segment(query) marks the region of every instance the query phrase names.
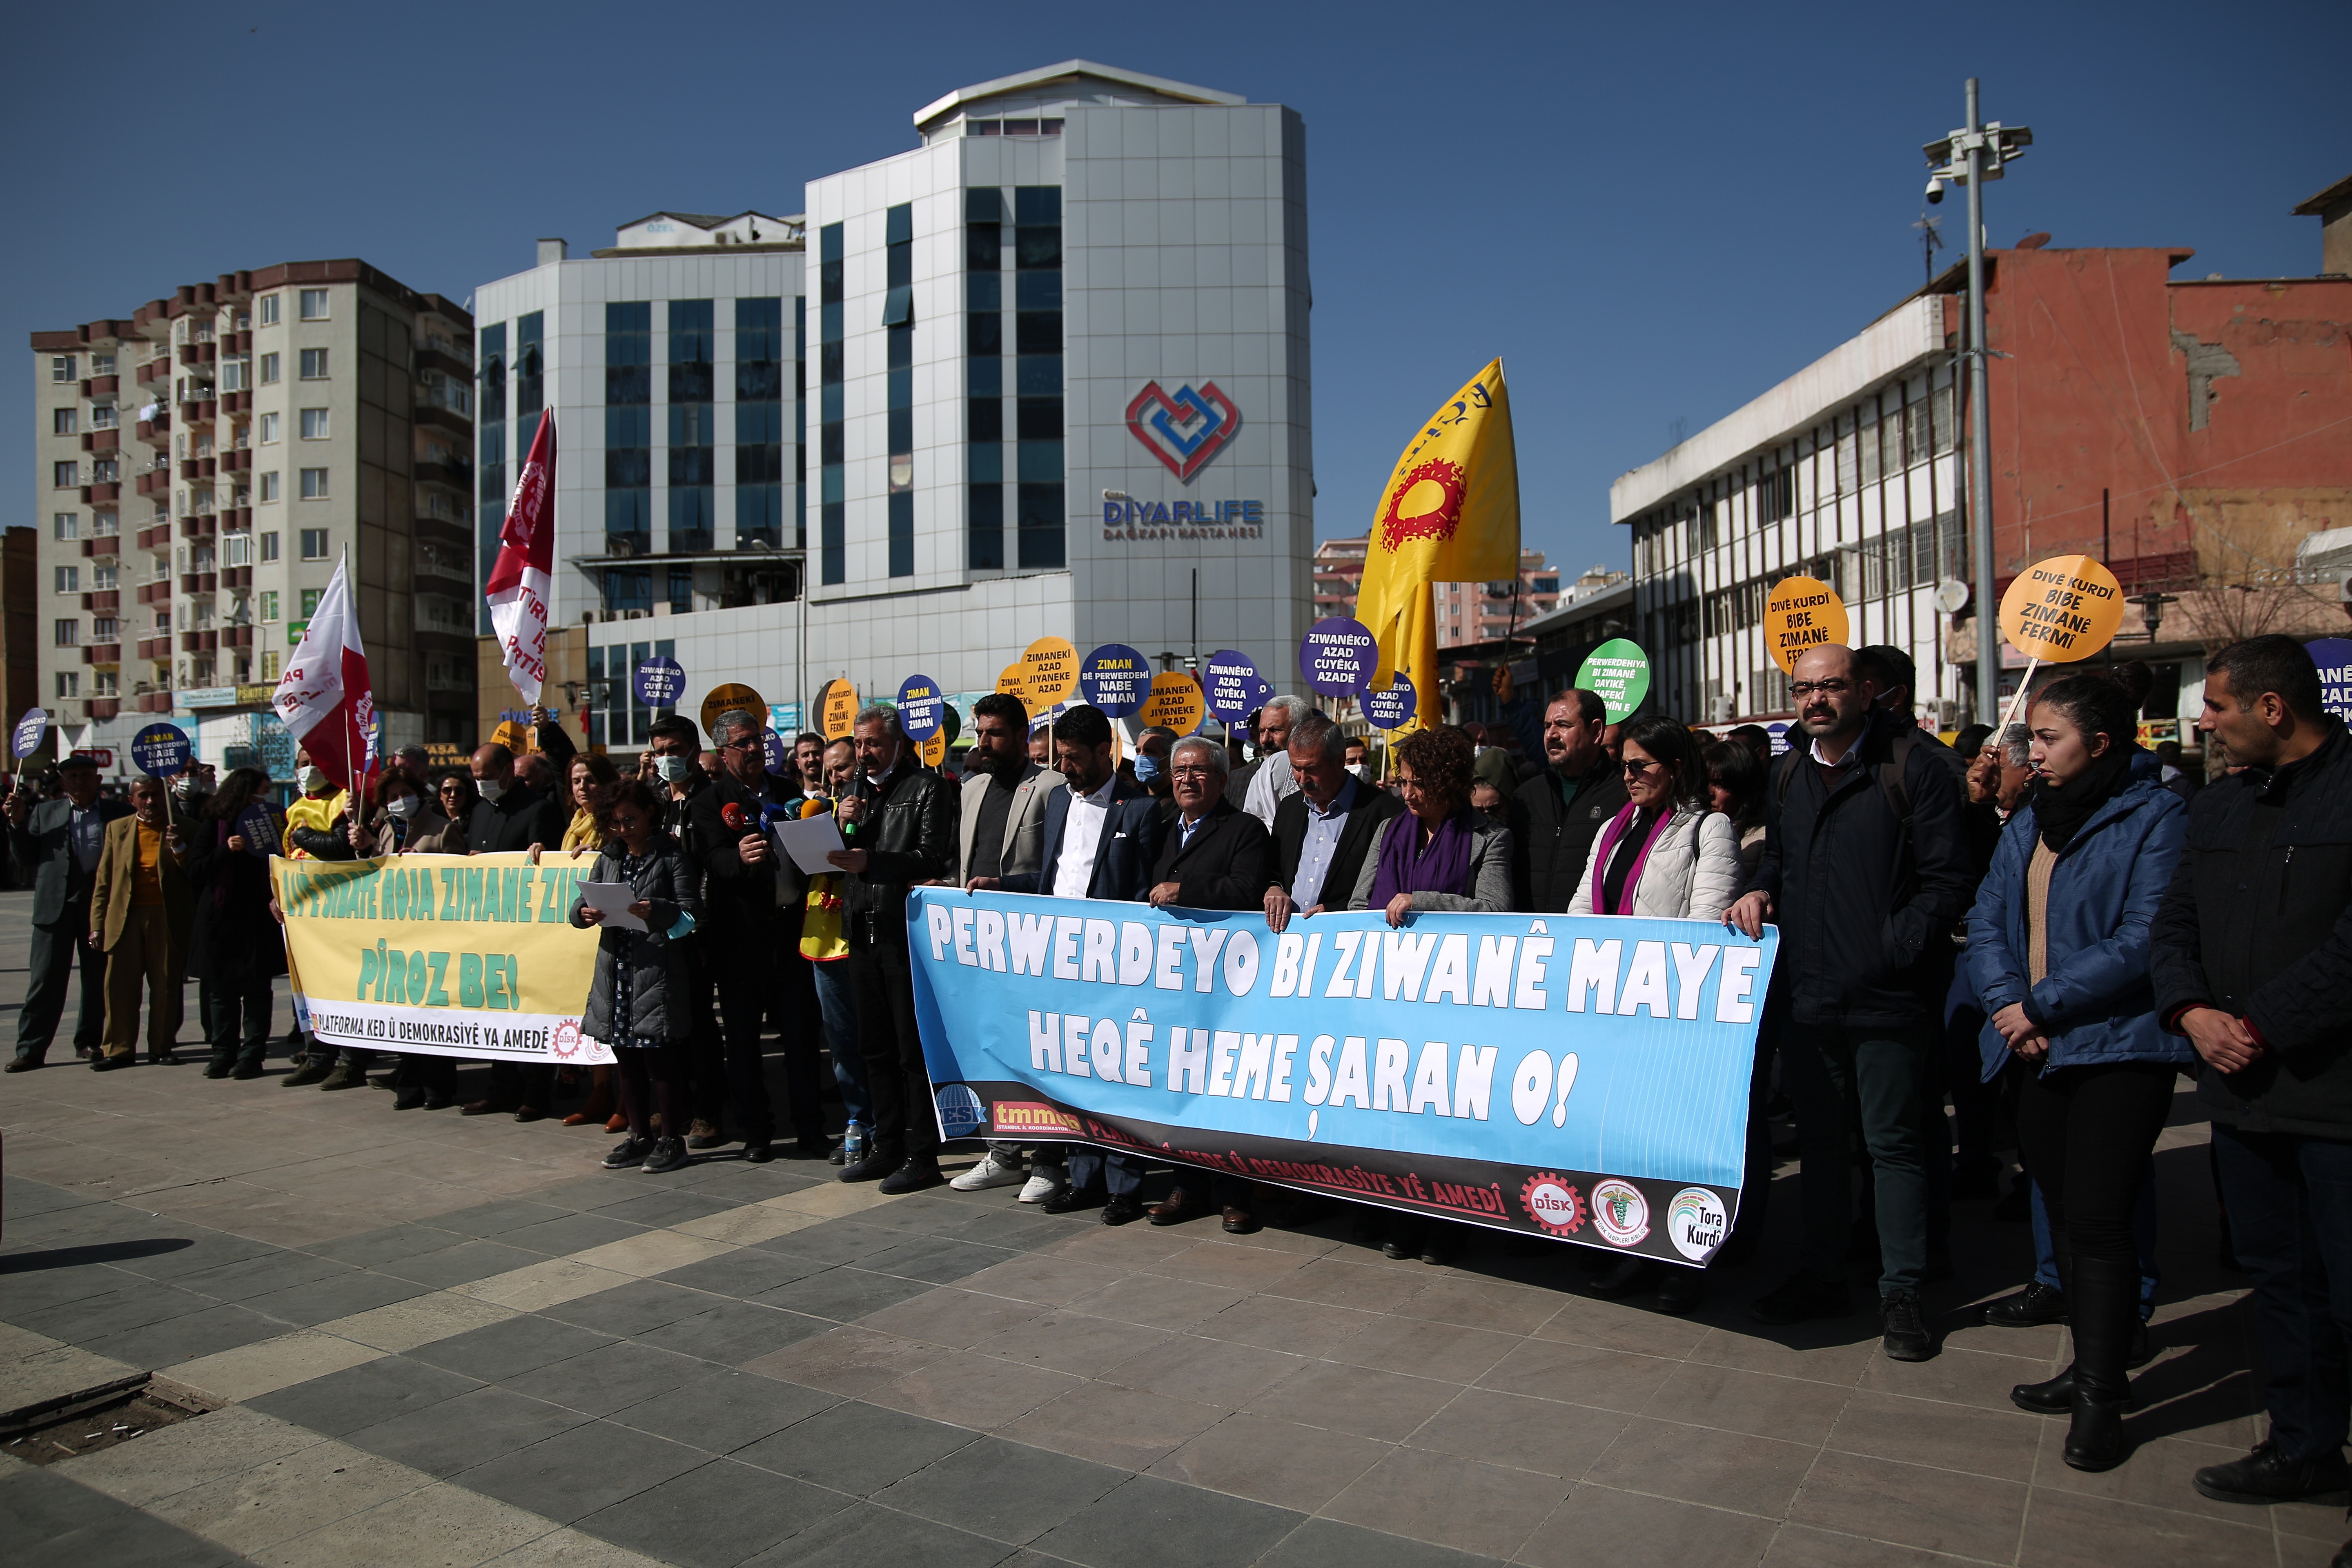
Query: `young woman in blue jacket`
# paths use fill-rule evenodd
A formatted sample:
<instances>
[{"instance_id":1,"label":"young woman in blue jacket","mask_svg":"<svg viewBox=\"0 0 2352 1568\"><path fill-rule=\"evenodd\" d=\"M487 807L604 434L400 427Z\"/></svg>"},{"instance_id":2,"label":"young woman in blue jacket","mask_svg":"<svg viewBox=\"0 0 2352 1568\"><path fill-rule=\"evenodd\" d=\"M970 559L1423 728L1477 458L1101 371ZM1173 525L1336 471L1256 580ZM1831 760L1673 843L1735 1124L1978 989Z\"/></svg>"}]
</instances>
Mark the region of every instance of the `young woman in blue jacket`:
<instances>
[{"instance_id":1,"label":"young woman in blue jacket","mask_svg":"<svg viewBox=\"0 0 2352 1568\"><path fill-rule=\"evenodd\" d=\"M2140 1272L2130 1223L2137 1183L2168 1116L2179 1070L2194 1060L2189 1042L2160 1028L2149 977L2150 927L2184 844L2187 808L2140 761L2136 733L2145 667L2128 666L2116 678L2086 673L2057 680L2032 702L2029 721L2035 781L2031 802L2009 819L1969 921L1968 972L1989 1020L1979 1039L1989 1080L2015 1058L2024 1068L2017 1115L2021 1152L2045 1200L2074 1338L2074 1363L2057 1378L2014 1388L2012 1401L2028 1410L2072 1416L2063 1458L2078 1470L2111 1469L2126 1456L2121 1419L2130 1402L2127 1361L2137 1320Z\"/></svg>"}]
</instances>

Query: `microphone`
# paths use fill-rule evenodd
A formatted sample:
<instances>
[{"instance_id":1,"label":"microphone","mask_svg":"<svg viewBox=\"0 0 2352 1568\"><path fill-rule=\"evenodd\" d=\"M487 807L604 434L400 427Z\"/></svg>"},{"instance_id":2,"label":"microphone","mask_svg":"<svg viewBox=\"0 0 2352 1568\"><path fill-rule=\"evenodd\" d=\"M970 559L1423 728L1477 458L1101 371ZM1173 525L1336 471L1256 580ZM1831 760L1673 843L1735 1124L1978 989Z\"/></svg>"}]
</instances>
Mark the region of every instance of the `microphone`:
<instances>
[{"instance_id":1,"label":"microphone","mask_svg":"<svg viewBox=\"0 0 2352 1568\"><path fill-rule=\"evenodd\" d=\"M730 802L722 805L721 816L723 824L731 830L739 832L751 832L753 826L753 820L739 803Z\"/></svg>"}]
</instances>

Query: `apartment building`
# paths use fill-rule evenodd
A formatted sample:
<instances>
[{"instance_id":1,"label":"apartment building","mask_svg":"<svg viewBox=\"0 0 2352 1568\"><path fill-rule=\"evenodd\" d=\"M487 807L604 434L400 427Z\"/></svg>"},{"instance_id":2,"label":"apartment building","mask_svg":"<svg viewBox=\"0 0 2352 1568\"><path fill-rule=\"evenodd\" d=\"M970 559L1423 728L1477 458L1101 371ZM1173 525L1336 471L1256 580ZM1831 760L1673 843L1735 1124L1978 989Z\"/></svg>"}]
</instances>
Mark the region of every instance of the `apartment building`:
<instances>
[{"instance_id":1,"label":"apartment building","mask_svg":"<svg viewBox=\"0 0 2352 1568\"><path fill-rule=\"evenodd\" d=\"M474 728L471 556L472 324L469 313L437 295L419 293L358 259L285 263L183 287L121 317L34 334L39 696L78 742L113 747L120 760L138 725L168 715L188 729L201 756L223 767L256 763L289 776L293 750L268 708L272 689L340 561L347 560L387 743L470 739Z\"/></svg>"},{"instance_id":2,"label":"apartment building","mask_svg":"<svg viewBox=\"0 0 2352 1568\"><path fill-rule=\"evenodd\" d=\"M1485 583L1439 583L1432 588L1440 647L1454 647L1502 639L1530 621L1557 608L1561 597L1560 573L1548 565L1544 551L1522 549L1517 582L1507 579ZM1322 541L1318 546L1313 560L1316 617L1353 616L1370 537L1367 534Z\"/></svg>"}]
</instances>

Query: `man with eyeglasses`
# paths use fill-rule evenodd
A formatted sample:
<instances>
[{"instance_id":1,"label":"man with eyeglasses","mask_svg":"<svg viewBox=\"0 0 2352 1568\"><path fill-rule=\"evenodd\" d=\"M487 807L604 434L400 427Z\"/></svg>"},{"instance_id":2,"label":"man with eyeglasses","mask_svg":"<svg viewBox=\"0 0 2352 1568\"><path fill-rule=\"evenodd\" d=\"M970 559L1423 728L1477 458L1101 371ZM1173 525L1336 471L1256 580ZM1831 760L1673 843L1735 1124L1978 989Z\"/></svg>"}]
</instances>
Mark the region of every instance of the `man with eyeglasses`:
<instances>
[{"instance_id":1,"label":"man with eyeglasses","mask_svg":"<svg viewBox=\"0 0 2352 1568\"><path fill-rule=\"evenodd\" d=\"M1799 658L1792 687L1804 748L1793 747L1774 769L1765 798L1766 847L1753 879L1725 918L1752 938L1777 918L1782 942L1774 977L1780 1043L1802 1142L1803 1249L1800 1269L1753 1305L1759 1321L1781 1324L1848 1312L1843 1273L1853 1221L1850 1129L1858 1121L1873 1164L1885 1351L1894 1360L1922 1361L1936 1353L1917 1295L1927 1264L1928 1187L1925 1096L1930 1049L1937 1035L1951 931L1974 886L1958 783L1933 752L1872 712L1878 691L1849 647L1825 644Z\"/></svg>"},{"instance_id":2,"label":"man with eyeglasses","mask_svg":"<svg viewBox=\"0 0 2352 1568\"><path fill-rule=\"evenodd\" d=\"M1548 768L1511 794L1507 822L1511 833L1515 903L1520 910L1565 913L1573 900L1593 841L1602 826L1628 804L1622 769L1605 744L1606 711L1602 700L1593 692L1573 689L1552 698L1546 709L1541 737Z\"/></svg>"}]
</instances>

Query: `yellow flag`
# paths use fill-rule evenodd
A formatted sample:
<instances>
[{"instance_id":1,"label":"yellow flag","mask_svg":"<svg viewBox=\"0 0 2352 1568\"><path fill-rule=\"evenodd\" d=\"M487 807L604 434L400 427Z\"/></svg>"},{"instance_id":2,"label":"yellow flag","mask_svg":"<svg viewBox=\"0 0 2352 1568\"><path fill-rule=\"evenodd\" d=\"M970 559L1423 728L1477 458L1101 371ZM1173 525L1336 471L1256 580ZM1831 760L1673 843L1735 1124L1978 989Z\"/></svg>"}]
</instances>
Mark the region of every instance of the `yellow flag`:
<instances>
[{"instance_id":1,"label":"yellow flag","mask_svg":"<svg viewBox=\"0 0 2352 1568\"><path fill-rule=\"evenodd\" d=\"M1358 617L1378 641L1379 663L1371 681L1373 690L1387 689L1400 674L1415 684L1415 724L1438 722L1440 693L1433 583L1511 579L1518 574L1519 504L1514 439L1502 363L1498 357L1429 418L1398 460L1381 499L1358 596Z\"/></svg>"}]
</instances>

